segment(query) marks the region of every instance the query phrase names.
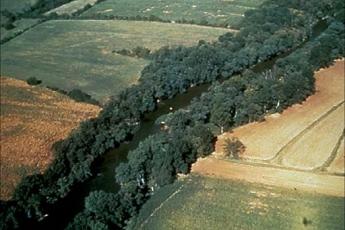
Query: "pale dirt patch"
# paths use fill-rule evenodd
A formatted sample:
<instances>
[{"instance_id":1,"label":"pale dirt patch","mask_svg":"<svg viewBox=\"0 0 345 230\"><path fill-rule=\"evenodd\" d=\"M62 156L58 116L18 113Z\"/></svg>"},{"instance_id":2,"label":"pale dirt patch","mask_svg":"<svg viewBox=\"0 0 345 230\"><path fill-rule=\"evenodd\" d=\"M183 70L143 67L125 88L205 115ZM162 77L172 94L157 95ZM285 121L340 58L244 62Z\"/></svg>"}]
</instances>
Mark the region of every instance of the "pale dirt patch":
<instances>
[{"instance_id":1,"label":"pale dirt patch","mask_svg":"<svg viewBox=\"0 0 345 230\"><path fill-rule=\"evenodd\" d=\"M339 108L334 111L312 128L306 132L292 144L283 149L280 153L281 164L285 166L299 169L308 170L312 170L316 168L321 167L332 154L337 143L344 130L344 103Z\"/></svg>"},{"instance_id":2,"label":"pale dirt patch","mask_svg":"<svg viewBox=\"0 0 345 230\"><path fill-rule=\"evenodd\" d=\"M207 157L209 158L199 159L192 167L192 173L195 173L207 176L215 177L233 180L241 180L253 183L259 183L271 186L283 187L289 189L305 191L335 196L344 197L344 177L340 176L321 174L277 168L254 165L237 163L219 159L212 157Z\"/></svg>"},{"instance_id":3,"label":"pale dirt patch","mask_svg":"<svg viewBox=\"0 0 345 230\"><path fill-rule=\"evenodd\" d=\"M246 150L243 156L244 159L267 160L273 158L287 143L332 108L344 100L344 60L338 60L333 66L316 72L315 76L316 80L316 93L308 98L302 104L294 105L285 110L280 115L274 114L267 116L265 122L254 122L235 129L233 133L226 133L218 137L216 145L216 153L223 153L224 139L233 135L239 138L242 143L246 146Z\"/></svg>"},{"instance_id":4,"label":"pale dirt patch","mask_svg":"<svg viewBox=\"0 0 345 230\"><path fill-rule=\"evenodd\" d=\"M344 152L345 154L344 147L344 138L343 138L339 147L337 151L336 157L327 169L330 173L334 173L344 175L345 173L344 167L345 163L345 157Z\"/></svg>"},{"instance_id":5,"label":"pale dirt patch","mask_svg":"<svg viewBox=\"0 0 345 230\"><path fill-rule=\"evenodd\" d=\"M91 5L92 6L96 4L98 0L74 0L74 1L67 3L49 11L43 14L46 16L49 16L50 14L55 13L59 15L65 15L63 14L71 15L79 10L83 9L87 4Z\"/></svg>"},{"instance_id":6,"label":"pale dirt patch","mask_svg":"<svg viewBox=\"0 0 345 230\"><path fill-rule=\"evenodd\" d=\"M97 116L100 110L98 106L75 102L67 97L44 88L29 86L25 82L9 78L1 77L1 113L0 120L1 128L0 137L1 159L1 186L0 199L9 199L15 187L24 175L31 174L36 171L43 173L53 159L51 148L54 143L67 137L74 128L78 127L80 122L89 118Z\"/></svg>"},{"instance_id":7,"label":"pale dirt patch","mask_svg":"<svg viewBox=\"0 0 345 230\"><path fill-rule=\"evenodd\" d=\"M246 214L257 213L260 215L263 215L267 213L269 208L268 204L261 202L263 201L259 198L253 198L247 205L249 206L246 209Z\"/></svg>"}]
</instances>

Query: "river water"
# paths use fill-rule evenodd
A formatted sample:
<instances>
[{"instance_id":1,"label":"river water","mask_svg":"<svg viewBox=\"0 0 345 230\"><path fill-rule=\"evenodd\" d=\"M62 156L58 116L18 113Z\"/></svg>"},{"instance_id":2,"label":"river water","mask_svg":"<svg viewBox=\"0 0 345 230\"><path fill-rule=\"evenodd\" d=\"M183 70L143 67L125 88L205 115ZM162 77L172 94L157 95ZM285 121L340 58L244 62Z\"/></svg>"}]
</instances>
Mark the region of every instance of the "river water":
<instances>
[{"instance_id":1,"label":"river water","mask_svg":"<svg viewBox=\"0 0 345 230\"><path fill-rule=\"evenodd\" d=\"M101 157L95 165L94 171L94 176L85 182L76 187L63 199L56 204L49 212L49 216L39 223L36 223L29 227L31 229L47 229L51 230L58 229L64 229L70 221L72 221L76 214L83 210L84 206L84 200L91 191L100 190L108 192L118 192L119 186L115 180L115 168L121 163L127 161L127 155L129 151L134 149L138 146L139 142L143 140L147 137L157 132L161 128L154 123L158 117L171 112L170 107L174 111L188 106L193 98L198 97L209 88L210 84L204 84L190 88L186 93L178 95L171 99L165 100L161 102L156 110L146 115L142 121L139 129L135 134L132 140L126 143L122 143L119 147L109 151ZM255 65L252 69L254 72L259 73L272 68L278 58L282 58L290 54L293 50L287 52L269 60ZM321 34L327 27L326 21L321 21L313 27L312 39ZM299 48L305 44L305 42L298 47Z\"/></svg>"}]
</instances>

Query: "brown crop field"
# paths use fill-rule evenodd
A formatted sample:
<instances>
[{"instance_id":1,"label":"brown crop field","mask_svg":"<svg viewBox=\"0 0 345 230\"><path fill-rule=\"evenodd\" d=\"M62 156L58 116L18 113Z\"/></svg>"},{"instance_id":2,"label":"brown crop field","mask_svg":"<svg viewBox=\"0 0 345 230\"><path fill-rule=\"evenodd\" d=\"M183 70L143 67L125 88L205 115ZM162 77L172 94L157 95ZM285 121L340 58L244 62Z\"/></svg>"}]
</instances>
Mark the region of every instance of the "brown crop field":
<instances>
[{"instance_id":1,"label":"brown crop field","mask_svg":"<svg viewBox=\"0 0 345 230\"><path fill-rule=\"evenodd\" d=\"M233 133L226 133L218 137L218 141L216 145L216 152L220 154L223 150L224 140L231 135L237 136L246 147L246 151L243 155L243 159L252 160L268 160L272 159L290 142L297 138L304 135L306 131L319 123L321 119L325 119L333 111L335 106L339 106L344 100L344 60L338 60L334 65L328 68L319 70L315 75L316 81L316 93L305 100L302 104L295 105L283 111L283 114L274 114L267 116L265 122L256 122L234 129ZM340 110L335 117L337 117L337 122L332 121L334 127L338 126L339 130L332 130L331 126L327 132L333 133L324 133L314 129L316 136L313 141L322 145L324 140L327 145L331 138L333 142L339 140L341 129L344 125ZM313 154L313 152L305 152L302 154ZM333 148L335 143L333 143L328 147ZM326 122L328 125L332 125Z\"/></svg>"},{"instance_id":2,"label":"brown crop field","mask_svg":"<svg viewBox=\"0 0 345 230\"><path fill-rule=\"evenodd\" d=\"M1 187L0 199L9 199L16 185L23 176L37 172L43 172L47 167L53 158L51 147L55 142L64 138L83 120L96 116L99 112L100 108L96 106L82 103L78 103L61 94L45 89L47 88L29 86L25 82L9 78L1 77L1 114L0 118L1 128L0 142L1 152Z\"/></svg>"}]
</instances>

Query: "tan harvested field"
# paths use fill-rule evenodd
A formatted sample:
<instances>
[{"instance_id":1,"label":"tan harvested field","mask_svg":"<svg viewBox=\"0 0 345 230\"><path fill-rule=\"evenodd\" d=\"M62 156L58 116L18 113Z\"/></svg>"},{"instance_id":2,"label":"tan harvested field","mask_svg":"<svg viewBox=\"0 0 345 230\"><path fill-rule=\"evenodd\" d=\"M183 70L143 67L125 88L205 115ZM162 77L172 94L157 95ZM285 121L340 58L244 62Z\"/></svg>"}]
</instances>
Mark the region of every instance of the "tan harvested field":
<instances>
[{"instance_id":1,"label":"tan harvested field","mask_svg":"<svg viewBox=\"0 0 345 230\"><path fill-rule=\"evenodd\" d=\"M49 16L50 14L55 13L58 15L62 15L66 14L67 15L71 15L74 13L78 12L78 10L82 10L86 5L88 5L92 6L96 4L98 0L75 0L60 6L45 13L44 14L45 16Z\"/></svg>"},{"instance_id":2,"label":"tan harvested field","mask_svg":"<svg viewBox=\"0 0 345 230\"><path fill-rule=\"evenodd\" d=\"M342 135L344 128L344 104L341 104L336 110L332 112L313 127L305 132L296 141L291 143L280 151L277 161L278 162L285 166L295 168L306 170L312 170L316 168L320 167L326 162L328 158L333 156L332 152L337 150L336 146L339 140Z\"/></svg>"},{"instance_id":3,"label":"tan harvested field","mask_svg":"<svg viewBox=\"0 0 345 230\"><path fill-rule=\"evenodd\" d=\"M316 93L299 105L295 105L287 109L281 114L275 114L268 116L264 122L256 122L237 128L231 133L220 135L216 144L216 151L213 156L200 160L192 166L192 172L208 176L236 180L241 180L252 183L259 183L271 186L276 186L296 190L306 191L334 196L344 197L344 85L344 60L338 60L333 66L319 71L315 74L316 80ZM245 160L241 162L215 158L222 155L224 142L230 136L237 136L247 148L241 157ZM307 172L306 170L318 169L319 171Z\"/></svg>"},{"instance_id":4,"label":"tan harvested field","mask_svg":"<svg viewBox=\"0 0 345 230\"><path fill-rule=\"evenodd\" d=\"M344 169L345 163L344 138L345 137L343 137L340 144L336 154L336 156L332 163L327 167L327 171L331 172L332 173L338 174L345 175L345 171Z\"/></svg>"},{"instance_id":5,"label":"tan harvested field","mask_svg":"<svg viewBox=\"0 0 345 230\"><path fill-rule=\"evenodd\" d=\"M271 167L248 164L242 164L215 158L213 157L207 157L209 158L199 159L192 167L192 172L195 173L207 176L222 178L232 180L239 180L254 183L259 183L271 186L283 187L288 189L305 191L335 196L344 197L344 186L345 184L344 177L340 176L321 174L277 168Z\"/></svg>"},{"instance_id":6,"label":"tan harvested field","mask_svg":"<svg viewBox=\"0 0 345 230\"><path fill-rule=\"evenodd\" d=\"M1 156L1 187L0 199L9 199L14 188L23 176L37 172L43 172L53 159L51 148L53 143L66 137L73 129L77 127L82 120L97 116L100 110L98 106L75 102L67 97L56 92L51 91L45 88L29 86L25 82L9 78L1 77L1 114L0 118L1 130L0 138Z\"/></svg>"},{"instance_id":7,"label":"tan harvested field","mask_svg":"<svg viewBox=\"0 0 345 230\"><path fill-rule=\"evenodd\" d=\"M233 133L226 133L218 137L218 141L216 145L216 152L220 154L223 150L224 140L231 135L238 137L242 143L246 146L246 150L243 156L244 159L255 160L268 160L274 158L279 151L292 140L309 127L315 125L319 119L327 115L332 108L344 101L344 60L338 60L333 66L319 71L315 73L316 83L316 93L308 98L301 104L295 105L283 111L283 114L274 114L267 116L265 122L256 122L236 128ZM321 134L323 138L329 136L328 134L317 132L317 135ZM339 135L335 138L339 140ZM325 138L321 140L326 140L329 138Z\"/></svg>"}]
</instances>

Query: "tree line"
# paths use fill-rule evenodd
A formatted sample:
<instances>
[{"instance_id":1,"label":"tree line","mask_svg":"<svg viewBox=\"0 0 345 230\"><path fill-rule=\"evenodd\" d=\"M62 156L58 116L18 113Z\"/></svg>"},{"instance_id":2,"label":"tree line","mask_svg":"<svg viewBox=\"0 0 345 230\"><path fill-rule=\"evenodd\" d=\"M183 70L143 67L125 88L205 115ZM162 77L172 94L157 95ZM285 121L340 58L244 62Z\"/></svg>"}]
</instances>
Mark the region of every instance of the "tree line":
<instances>
[{"instance_id":1,"label":"tree line","mask_svg":"<svg viewBox=\"0 0 345 230\"><path fill-rule=\"evenodd\" d=\"M94 229L94 224L102 225L104 229L122 228L128 224L132 225L140 208L151 195L161 187L171 183L176 179L178 173L188 174L191 164L199 157L207 155L213 151L213 135L210 131L210 127L223 125L227 130L246 123L262 119L265 114L279 112L291 105L302 101L314 92L314 71L322 67L327 67L335 59L344 56L345 29L344 24L334 21L317 39L307 43L304 47L297 50L285 58L278 59L275 65L268 71L257 73L249 70L240 75L220 83L214 83L210 90L199 98L193 101L189 107L167 115L162 118L169 129L149 137L139 144L138 148L129 153L127 163L122 163L116 170L116 181L122 186L118 194L112 194L101 191L93 192L86 198L84 211L76 216L73 223L69 224L69 229ZM319 49L324 50L322 60L315 59L314 52ZM94 207L89 205L90 200L98 200ZM107 209L97 209L103 205L107 205ZM110 207L114 207L111 212L107 212ZM117 201L112 203L109 197ZM102 198L97 195L101 194Z\"/></svg>"},{"instance_id":2,"label":"tree line","mask_svg":"<svg viewBox=\"0 0 345 230\"><path fill-rule=\"evenodd\" d=\"M11 229L25 225L28 221L37 220L45 214L48 208L67 195L76 184L81 183L92 176L91 166L95 159L110 149L131 138L139 127L141 119L145 113L152 111L157 107L157 99L170 98L185 91L192 85L210 82L215 82L219 79L230 79L221 83L214 83L210 91L194 101L189 108L165 117L170 131L156 134L140 144L139 148L130 153L128 164L123 164L117 169L116 178L122 186L118 194L93 193L86 200L86 210L77 217L71 228L81 228L90 222L101 229L110 226L123 227L131 217L135 216L140 207L156 189L174 181L177 173L187 173L191 164L198 157L211 151L214 136L209 130L212 125L227 129L259 118L269 111L280 110L293 103L300 101L313 92L312 68L308 65L308 55L305 60L289 55L289 61L280 60L272 71L258 74L246 70L241 76L231 77L256 64L269 59L295 48L308 39L310 26L316 23L319 17L332 17L343 1L333 1L324 12L315 17L313 9L307 8L303 14L292 9L302 9L301 5L287 0L280 4L270 0L257 9L246 13L241 30L237 33L228 33L220 37L217 42L209 43L202 41L194 47L163 48L152 55L152 63L144 69L138 84L122 92L118 98L114 98L107 104L98 117L81 123L79 129L73 132L68 138L54 145L55 160L43 175L34 175L24 178L17 188L11 201L1 202L0 219L2 229ZM335 48L318 40L319 48L332 50L332 57L343 53L343 47L339 47L337 31L324 40L332 39ZM332 23L333 27L343 30L343 25ZM326 7L315 1L315 7ZM320 64L316 58L314 66ZM102 201L99 197L105 197Z\"/></svg>"}]
</instances>

